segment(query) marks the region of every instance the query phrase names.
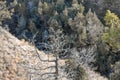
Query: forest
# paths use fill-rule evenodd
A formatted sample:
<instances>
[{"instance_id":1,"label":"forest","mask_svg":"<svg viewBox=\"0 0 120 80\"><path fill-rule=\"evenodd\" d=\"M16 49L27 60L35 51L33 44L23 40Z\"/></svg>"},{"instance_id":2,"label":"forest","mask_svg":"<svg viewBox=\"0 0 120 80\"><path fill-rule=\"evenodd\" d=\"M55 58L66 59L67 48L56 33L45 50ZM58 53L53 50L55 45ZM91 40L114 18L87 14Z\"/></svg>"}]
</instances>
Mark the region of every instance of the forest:
<instances>
[{"instance_id":1,"label":"forest","mask_svg":"<svg viewBox=\"0 0 120 80\"><path fill-rule=\"evenodd\" d=\"M48 79L50 78L42 79L39 78L35 79L10 79L1 78L1 74L0 76L0 80L68 80L92 80L94 79L89 79L88 74L92 74L90 73L86 73L88 68L96 73L105 78L106 79L99 79L95 78L94 80L120 80L120 0L0 0L0 24L1 28L0 29L4 29L11 34L21 41L23 40L28 43L35 46L35 48L39 50L39 51L43 51L46 55L53 55L55 58L55 68L56 70L54 79ZM59 63L57 62L60 60L64 60L65 62L64 71L67 76L67 79L60 79L59 75L62 71L60 72L58 68Z\"/></svg>"}]
</instances>

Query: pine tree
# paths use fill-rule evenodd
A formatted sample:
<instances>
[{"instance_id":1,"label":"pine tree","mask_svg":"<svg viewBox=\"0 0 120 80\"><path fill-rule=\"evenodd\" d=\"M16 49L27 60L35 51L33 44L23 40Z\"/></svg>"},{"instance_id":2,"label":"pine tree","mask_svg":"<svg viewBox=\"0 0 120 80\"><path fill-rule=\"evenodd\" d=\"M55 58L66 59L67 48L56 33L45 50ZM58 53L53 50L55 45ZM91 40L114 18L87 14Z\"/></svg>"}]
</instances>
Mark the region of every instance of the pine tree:
<instances>
[{"instance_id":1,"label":"pine tree","mask_svg":"<svg viewBox=\"0 0 120 80\"><path fill-rule=\"evenodd\" d=\"M117 51L120 50L120 20L118 16L110 11L111 10L108 10L105 17L104 16L105 22L106 24L109 28L108 32L104 33L102 37L102 40L107 43L110 45L108 46L111 46L113 50Z\"/></svg>"},{"instance_id":2,"label":"pine tree","mask_svg":"<svg viewBox=\"0 0 120 80\"><path fill-rule=\"evenodd\" d=\"M111 27L120 27L120 21L118 16L114 13L113 13L109 10L108 9L104 18L106 25L110 26Z\"/></svg>"}]
</instances>

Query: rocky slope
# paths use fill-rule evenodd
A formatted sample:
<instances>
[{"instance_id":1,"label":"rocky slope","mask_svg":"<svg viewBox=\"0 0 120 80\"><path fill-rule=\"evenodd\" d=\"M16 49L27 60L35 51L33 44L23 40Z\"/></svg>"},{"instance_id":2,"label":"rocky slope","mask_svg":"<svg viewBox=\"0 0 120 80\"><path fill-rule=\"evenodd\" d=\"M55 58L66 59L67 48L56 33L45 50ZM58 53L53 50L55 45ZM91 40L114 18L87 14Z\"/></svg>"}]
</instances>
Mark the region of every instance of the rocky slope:
<instances>
[{"instance_id":1,"label":"rocky slope","mask_svg":"<svg viewBox=\"0 0 120 80\"><path fill-rule=\"evenodd\" d=\"M45 54L44 52L37 50L34 46L29 43L24 41L25 40L21 41L19 40L6 31L0 27L0 60L0 80L54 80L55 78L55 71L56 71L54 67L55 67L55 61L54 63L55 57L51 55L53 54ZM87 77L88 75L88 80L107 80L107 79L101 76L99 75L101 74L96 73L93 71L89 69L86 69ZM58 61L59 67L59 77L58 75L59 80L71 80L66 78L68 77L64 76L66 75L63 68L60 67L65 66L65 60L60 60Z\"/></svg>"},{"instance_id":2,"label":"rocky slope","mask_svg":"<svg viewBox=\"0 0 120 80\"><path fill-rule=\"evenodd\" d=\"M52 54L48 55L41 51L39 51L33 46L26 42L18 40L18 39L13 36L9 33L4 30L0 27L0 35L1 33L0 38L1 36L0 41L0 80L54 80L55 72L55 67L54 69L55 64L54 60L56 59L51 55ZM61 61L59 61L61 65L62 67ZM38 58L41 57L41 59ZM66 79L61 79L64 80Z\"/></svg>"}]
</instances>

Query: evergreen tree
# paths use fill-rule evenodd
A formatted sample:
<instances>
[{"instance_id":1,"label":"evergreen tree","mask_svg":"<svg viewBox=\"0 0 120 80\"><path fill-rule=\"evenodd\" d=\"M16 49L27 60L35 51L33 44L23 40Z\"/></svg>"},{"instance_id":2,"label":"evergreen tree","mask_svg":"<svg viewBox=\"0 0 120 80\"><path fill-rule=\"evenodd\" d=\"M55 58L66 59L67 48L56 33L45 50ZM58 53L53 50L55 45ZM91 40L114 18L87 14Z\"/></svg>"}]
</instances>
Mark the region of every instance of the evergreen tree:
<instances>
[{"instance_id":1,"label":"evergreen tree","mask_svg":"<svg viewBox=\"0 0 120 80\"><path fill-rule=\"evenodd\" d=\"M108 32L104 33L102 37L102 40L107 43L109 44L109 47L110 45L112 49L116 51L120 50L120 42L119 37L120 39L120 32L119 34L120 30L120 20L118 16L113 13L110 13L112 12L108 10L105 17L104 16L106 24L109 28Z\"/></svg>"}]
</instances>

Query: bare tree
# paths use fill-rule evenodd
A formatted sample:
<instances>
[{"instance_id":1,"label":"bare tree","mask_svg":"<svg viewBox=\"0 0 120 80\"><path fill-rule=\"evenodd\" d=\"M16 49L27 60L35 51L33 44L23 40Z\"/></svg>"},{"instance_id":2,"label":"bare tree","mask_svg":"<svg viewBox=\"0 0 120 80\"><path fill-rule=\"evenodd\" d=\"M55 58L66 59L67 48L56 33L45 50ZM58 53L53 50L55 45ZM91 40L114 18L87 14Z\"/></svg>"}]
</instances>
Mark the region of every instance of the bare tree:
<instances>
[{"instance_id":1,"label":"bare tree","mask_svg":"<svg viewBox=\"0 0 120 80\"><path fill-rule=\"evenodd\" d=\"M71 52L72 56L71 57L75 60L76 64L78 64L79 66L79 64L87 68L90 67L92 67L91 63L94 63L96 59L95 60L96 53L96 49L97 51L96 46L97 45L91 45L93 46L88 46L84 48L85 47L78 49L80 50L75 49L77 48L71 49Z\"/></svg>"},{"instance_id":2,"label":"bare tree","mask_svg":"<svg viewBox=\"0 0 120 80\"><path fill-rule=\"evenodd\" d=\"M40 42L38 47L41 47L39 46L44 45L45 48L49 50L46 52L49 52L45 54L48 55L48 60L42 60L42 58L37 49L36 47L36 53L40 61L41 63L41 61L44 62L50 62L48 63L52 62L56 64L51 66L50 66L46 68L42 68L42 67L38 69L36 69L37 71L42 70L46 70L52 68L50 69L54 68L55 70L55 72L52 71L44 74L36 73L38 72L32 73L30 74L34 74L41 75L39 77L43 80L49 79L49 77L54 77L54 80L62 80L62 78L63 76L61 76L60 72L58 72L62 70L58 68L60 68L58 60L59 61L60 60L59 55L61 54L65 55L64 54L69 51L69 47L65 47L68 42L67 38L68 37L64 35L62 31L63 30L57 29L56 31L51 27L49 31L51 32L49 36L49 41L41 42L43 43ZM54 57L54 60L49 60L49 56L51 52L52 53ZM37 34L37 33L33 36L32 43L35 44L34 41L35 43L35 38ZM46 79L41 78L46 75L51 75L48 77L46 77ZM30 69L34 69L36 68L32 68ZM65 73L61 74L63 75Z\"/></svg>"},{"instance_id":3,"label":"bare tree","mask_svg":"<svg viewBox=\"0 0 120 80\"><path fill-rule=\"evenodd\" d=\"M55 63L56 72L56 76L55 80L58 80L59 72L58 73L59 70L58 69L59 65L58 67L59 54L62 53L63 55L67 52L69 51L69 47L65 48L65 46L68 42L66 38L67 38L62 32L59 28L56 32L53 28L51 28L51 32L54 34L50 35L50 38L53 39L49 42L48 43L51 49L50 48L51 52L52 53L53 53L56 58Z\"/></svg>"}]
</instances>

